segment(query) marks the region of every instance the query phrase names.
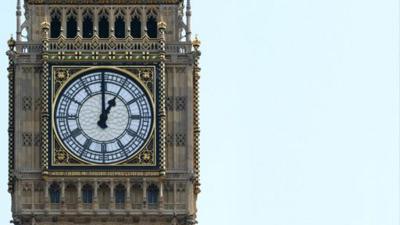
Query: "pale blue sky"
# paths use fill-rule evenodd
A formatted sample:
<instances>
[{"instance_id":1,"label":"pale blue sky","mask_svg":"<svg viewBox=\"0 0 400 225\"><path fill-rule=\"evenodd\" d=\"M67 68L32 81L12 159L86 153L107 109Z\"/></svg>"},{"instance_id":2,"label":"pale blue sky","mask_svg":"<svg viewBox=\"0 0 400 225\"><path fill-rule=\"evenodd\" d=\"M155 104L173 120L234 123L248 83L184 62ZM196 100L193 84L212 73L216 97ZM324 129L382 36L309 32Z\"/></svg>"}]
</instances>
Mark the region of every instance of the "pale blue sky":
<instances>
[{"instance_id":1,"label":"pale blue sky","mask_svg":"<svg viewBox=\"0 0 400 225\"><path fill-rule=\"evenodd\" d=\"M399 3L394 0L223 0L193 0L193 31L199 34L203 44L201 91L201 169L202 191L199 197L199 225L241 225L246 224L269 225L399 225ZM6 57L1 53L0 100L0 138L3 148L0 152L0 214L1 224L6 224L10 217L9 196L6 192L7 176L7 96ZM7 39L14 30L15 6L12 0L0 8L2 51L4 53Z\"/></svg>"}]
</instances>

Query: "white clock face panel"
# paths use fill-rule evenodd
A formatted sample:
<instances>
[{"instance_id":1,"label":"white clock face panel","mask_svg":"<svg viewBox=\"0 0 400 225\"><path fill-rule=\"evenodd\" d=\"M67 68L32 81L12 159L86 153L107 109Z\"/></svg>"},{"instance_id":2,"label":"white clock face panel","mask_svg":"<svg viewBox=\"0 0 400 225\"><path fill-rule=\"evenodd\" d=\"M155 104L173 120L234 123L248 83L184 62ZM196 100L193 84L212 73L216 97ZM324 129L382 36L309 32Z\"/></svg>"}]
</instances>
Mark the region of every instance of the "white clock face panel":
<instances>
[{"instance_id":1,"label":"white clock face panel","mask_svg":"<svg viewBox=\"0 0 400 225\"><path fill-rule=\"evenodd\" d=\"M130 158L136 153L140 151L149 138L152 131L153 121L153 109L149 96L142 86L131 77L119 72L105 70L79 75L74 78L65 85L60 92L55 102L54 115L55 130L59 139L66 148L76 157L86 162L97 164L112 164L124 161Z\"/></svg>"}]
</instances>

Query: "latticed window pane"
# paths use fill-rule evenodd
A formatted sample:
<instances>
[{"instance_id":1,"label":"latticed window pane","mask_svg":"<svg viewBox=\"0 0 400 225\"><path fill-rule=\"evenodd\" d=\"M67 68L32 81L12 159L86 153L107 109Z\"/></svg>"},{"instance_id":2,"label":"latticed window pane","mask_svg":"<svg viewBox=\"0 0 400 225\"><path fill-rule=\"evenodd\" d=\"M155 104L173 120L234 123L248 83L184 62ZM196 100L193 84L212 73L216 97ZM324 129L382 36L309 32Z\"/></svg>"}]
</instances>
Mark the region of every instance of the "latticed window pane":
<instances>
[{"instance_id":1,"label":"latticed window pane","mask_svg":"<svg viewBox=\"0 0 400 225\"><path fill-rule=\"evenodd\" d=\"M186 107L186 98L184 97L176 97L176 110L179 111L184 111Z\"/></svg>"},{"instance_id":2,"label":"latticed window pane","mask_svg":"<svg viewBox=\"0 0 400 225\"><path fill-rule=\"evenodd\" d=\"M175 137L175 142L176 146L185 146L186 142L186 135L184 134L176 134Z\"/></svg>"},{"instance_id":3,"label":"latticed window pane","mask_svg":"<svg viewBox=\"0 0 400 225\"><path fill-rule=\"evenodd\" d=\"M22 103L23 103L22 107L24 111L31 111L32 109L32 97L30 96L26 96L21 100L23 100Z\"/></svg>"},{"instance_id":4,"label":"latticed window pane","mask_svg":"<svg viewBox=\"0 0 400 225\"><path fill-rule=\"evenodd\" d=\"M30 133L22 133L22 145L25 146L31 146L32 144L32 134Z\"/></svg>"}]
</instances>

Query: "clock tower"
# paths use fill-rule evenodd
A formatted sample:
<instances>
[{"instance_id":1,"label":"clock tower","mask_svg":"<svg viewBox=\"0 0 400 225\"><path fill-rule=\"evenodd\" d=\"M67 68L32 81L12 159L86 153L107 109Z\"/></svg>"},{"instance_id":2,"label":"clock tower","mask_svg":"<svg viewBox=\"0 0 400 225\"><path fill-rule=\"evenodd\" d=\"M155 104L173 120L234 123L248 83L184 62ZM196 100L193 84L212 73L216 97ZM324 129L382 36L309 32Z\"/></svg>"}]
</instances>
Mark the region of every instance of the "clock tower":
<instances>
[{"instance_id":1,"label":"clock tower","mask_svg":"<svg viewBox=\"0 0 400 225\"><path fill-rule=\"evenodd\" d=\"M20 225L76 225L80 224L129 225L196 225L196 201L200 191L199 174L199 116L200 40L191 36L191 0L91 0L17 0L17 27L16 38L8 40L9 116L9 191L12 197L12 223Z\"/></svg>"}]
</instances>

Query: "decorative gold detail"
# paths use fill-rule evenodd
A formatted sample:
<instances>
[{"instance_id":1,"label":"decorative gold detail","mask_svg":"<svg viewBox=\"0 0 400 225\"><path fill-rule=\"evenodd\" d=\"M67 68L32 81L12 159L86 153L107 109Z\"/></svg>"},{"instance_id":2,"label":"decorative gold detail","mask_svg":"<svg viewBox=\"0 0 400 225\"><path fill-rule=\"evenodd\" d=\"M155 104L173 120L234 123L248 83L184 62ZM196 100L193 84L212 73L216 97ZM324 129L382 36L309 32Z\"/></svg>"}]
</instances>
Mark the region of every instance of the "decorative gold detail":
<instances>
[{"instance_id":1,"label":"decorative gold detail","mask_svg":"<svg viewBox=\"0 0 400 225\"><path fill-rule=\"evenodd\" d=\"M127 74L139 80L144 85L149 86L148 84L153 82L154 78L155 66L122 66L118 67L104 66L93 67L87 66L58 66L53 66L51 74L54 74L52 86L52 92L59 94L62 85L65 85L67 81L75 76L90 70L101 69L115 69ZM143 167L156 165L156 144L155 140L156 134L153 130L152 136L143 149L126 162L117 164L120 167L127 167L138 166ZM82 167L94 165L92 164L84 162L76 158L65 149L62 144L60 144L57 138L53 138L51 143L53 147L52 162L52 166L56 167L59 166L65 167L66 166L78 166ZM155 87L148 90L148 94L155 100L156 97L155 92ZM63 173L62 171L48 171L49 176L56 174ZM103 177L104 172L96 171L92 173ZM58 96L53 96L53 102L57 97ZM95 165L98 166L111 166L109 165ZM119 175L124 176L124 172ZM156 107L153 102L154 109ZM56 135L53 130L53 135ZM83 172L79 174L85 174Z\"/></svg>"},{"instance_id":2,"label":"decorative gold detail","mask_svg":"<svg viewBox=\"0 0 400 225\"><path fill-rule=\"evenodd\" d=\"M8 86L9 104L8 127L8 185L8 190L11 194L14 190L14 162L15 162L14 158L15 144L15 133L14 129L15 123L15 69L15 60L16 54L15 47L16 41L11 37L8 41L9 50L7 51L7 55L9 60L9 64L7 70L8 70L9 88Z\"/></svg>"},{"instance_id":3,"label":"decorative gold detail","mask_svg":"<svg viewBox=\"0 0 400 225\"><path fill-rule=\"evenodd\" d=\"M42 32L42 60L43 60L42 64L43 72L42 70L41 82L42 86L41 87L42 96L41 119L41 135L42 139L41 143L42 161L42 170L43 174L46 174L48 170L48 156L49 142L48 138L49 124L48 120L49 118L49 110L47 102L49 95L49 89L48 80L49 76L48 65L48 61L49 39L49 31L50 25L46 20L41 24Z\"/></svg>"},{"instance_id":4,"label":"decorative gold detail","mask_svg":"<svg viewBox=\"0 0 400 225\"><path fill-rule=\"evenodd\" d=\"M159 107L160 129L160 136L159 134L160 142L160 159L161 175L166 176L166 72L165 74L166 68L166 36L165 38L166 23L160 21L159 25L160 25L159 29L160 37L160 69L159 67L160 74L159 85L160 83L159 92Z\"/></svg>"},{"instance_id":5,"label":"decorative gold detail","mask_svg":"<svg viewBox=\"0 0 400 225\"><path fill-rule=\"evenodd\" d=\"M196 51L198 50L201 44L201 42L198 37L198 35L196 35L194 41L193 39L192 44Z\"/></svg>"},{"instance_id":6,"label":"decorative gold detail","mask_svg":"<svg viewBox=\"0 0 400 225\"><path fill-rule=\"evenodd\" d=\"M201 69L199 65L199 61L201 54L199 48L201 43L197 36L196 36L192 43L195 51L193 53L194 57L193 80L193 118L194 122L193 127L193 138L194 170L194 183L195 187L194 190L195 194L200 193L200 132L199 109L199 87L200 73Z\"/></svg>"},{"instance_id":7,"label":"decorative gold detail","mask_svg":"<svg viewBox=\"0 0 400 225\"><path fill-rule=\"evenodd\" d=\"M158 26L160 30L164 30L165 31L167 26L166 21L165 23L162 19L159 23L158 21Z\"/></svg>"}]
</instances>

